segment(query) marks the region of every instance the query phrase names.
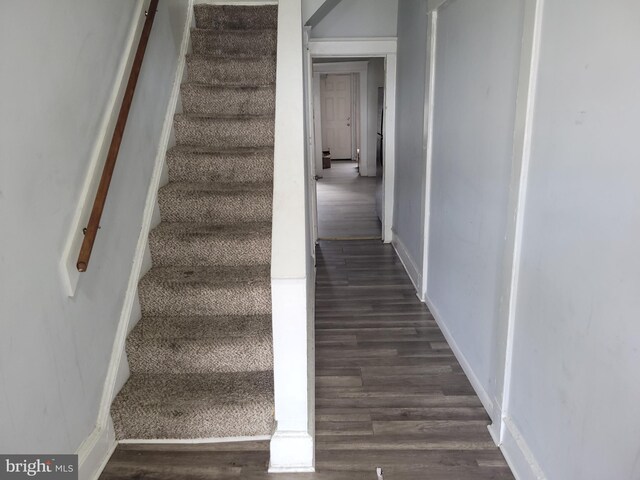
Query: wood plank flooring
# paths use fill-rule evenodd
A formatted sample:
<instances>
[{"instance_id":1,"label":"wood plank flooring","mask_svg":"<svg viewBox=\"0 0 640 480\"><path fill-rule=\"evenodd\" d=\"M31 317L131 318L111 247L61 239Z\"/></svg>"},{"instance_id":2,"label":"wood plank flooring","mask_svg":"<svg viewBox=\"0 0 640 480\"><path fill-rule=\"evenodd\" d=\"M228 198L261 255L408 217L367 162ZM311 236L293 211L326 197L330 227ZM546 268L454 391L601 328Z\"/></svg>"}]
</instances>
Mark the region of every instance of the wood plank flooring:
<instances>
[{"instance_id":1,"label":"wood plank flooring","mask_svg":"<svg viewBox=\"0 0 640 480\"><path fill-rule=\"evenodd\" d=\"M512 479L512 475L501 454L491 439L487 429L489 418L432 316L416 296L414 288L393 248L376 241L321 242L317 250L316 327L316 465L319 472L374 472L377 466L383 467L385 480L404 479Z\"/></svg>"},{"instance_id":2,"label":"wood plank flooring","mask_svg":"<svg viewBox=\"0 0 640 480\"><path fill-rule=\"evenodd\" d=\"M381 223L377 216L375 203L376 185L376 177L362 177L358 175L357 164L351 161L333 161L330 169L323 170L323 177L317 181L318 214L318 234L321 239L381 238Z\"/></svg>"},{"instance_id":3,"label":"wood plank flooring","mask_svg":"<svg viewBox=\"0 0 640 480\"><path fill-rule=\"evenodd\" d=\"M375 467L383 467L385 480L454 480L513 479L512 473L487 432L488 417L430 313L416 297L414 289L392 247L377 241L353 241L349 242L321 242L317 251L316 332L316 474L267 474L269 442L197 445L119 445L100 480L127 479L225 479L376 480Z\"/></svg>"}]
</instances>

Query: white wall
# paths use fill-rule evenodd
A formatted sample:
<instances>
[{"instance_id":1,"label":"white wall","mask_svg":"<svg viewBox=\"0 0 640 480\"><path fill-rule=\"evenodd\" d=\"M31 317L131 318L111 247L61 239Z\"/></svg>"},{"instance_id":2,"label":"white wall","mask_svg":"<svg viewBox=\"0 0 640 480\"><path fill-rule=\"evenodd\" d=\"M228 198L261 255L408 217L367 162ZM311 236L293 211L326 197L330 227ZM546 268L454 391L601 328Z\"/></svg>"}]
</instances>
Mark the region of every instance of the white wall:
<instances>
[{"instance_id":1,"label":"white wall","mask_svg":"<svg viewBox=\"0 0 640 480\"><path fill-rule=\"evenodd\" d=\"M577 3L558 0L546 0L543 19L541 51L525 214L515 325L514 359L509 414L548 479L587 480L606 479L633 480L640 479L640 296L640 188L640 156L638 146L638 112L640 108L640 3L632 0L615 0L606 4L593 0Z\"/></svg>"},{"instance_id":2,"label":"white wall","mask_svg":"<svg viewBox=\"0 0 640 480\"><path fill-rule=\"evenodd\" d=\"M367 90L368 105L367 112L368 119L367 126L368 133L367 138L368 143L367 154L367 168L368 176L376 176L377 172L376 160L377 142L379 128L377 116L378 106L378 88L384 87L384 79L385 75L384 68L384 58L373 58L369 60L367 76L368 81Z\"/></svg>"},{"instance_id":3,"label":"white wall","mask_svg":"<svg viewBox=\"0 0 640 480\"><path fill-rule=\"evenodd\" d=\"M0 452L74 452L94 428L115 333L125 293L150 178L177 62L178 47L181 39L180 21L169 17L179 11L179 2L160 3L115 173L89 270L81 278L75 298L68 298L58 275L58 265L94 142L127 37L137 3L126 0L98 1L4 1L0 7L0 55L6 68L0 69L0 85L4 93L0 115L0 223L2 227L0 255L0 317L2 321L0 344Z\"/></svg>"},{"instance_id":4,"label":"white wall","mask_svg":"<svg viewBox=\"0 0 640 480\"><path fill-rule=\"evenodd\" d=\"M396 190L394 220L393 226L395 242L403 246L397 248L406 252L405 263L414 264L415 268L408 266L408 271L417 271L423 260L423 207L425 176L425 159L423 147L424 107L426 82L427 16L427 0L400 0L398 7L398 83L396 100L398 109L396 139Z\"/></svg>"},{"instance_id":5,"label":"white wall","mask_svg":"<svg viewBox=\"0 0 640 480\"><path fill-rule=\"evenodd\" d=\"M396 36L398 0L343 0L324 17L317 26L311 29L310 36L314 38L376 37L392 37Z\"/></svg>"}]
</instances>

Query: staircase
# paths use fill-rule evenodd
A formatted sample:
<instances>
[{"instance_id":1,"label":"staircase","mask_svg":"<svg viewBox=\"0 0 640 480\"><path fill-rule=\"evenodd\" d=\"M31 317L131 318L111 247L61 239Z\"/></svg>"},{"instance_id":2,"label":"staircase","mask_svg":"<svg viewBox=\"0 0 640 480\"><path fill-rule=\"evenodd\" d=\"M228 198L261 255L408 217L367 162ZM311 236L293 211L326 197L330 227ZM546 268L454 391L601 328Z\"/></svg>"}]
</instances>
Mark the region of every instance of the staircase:
<instances>
[{"instance_id":1,"label":"staircase","mask_svg":"<svg viewBox=\"0 0 640 480\"><path fill-rule=\"evenodd\" d=\"M191 32L192 52L186 59L187 81L180 87L183 113L175 115L174 126L176 145L167 152L169 183L160 189L158 199L162 222L150 233L149 244L153 267L140 281L138 291L143 316L127 338L126 348L131 376L112 404L111 412L118 439L199 439L271 435L274 423L270 273L277 6L230 6L196 5L195 12L196 28Z\"/></svg>"}]
</instances>

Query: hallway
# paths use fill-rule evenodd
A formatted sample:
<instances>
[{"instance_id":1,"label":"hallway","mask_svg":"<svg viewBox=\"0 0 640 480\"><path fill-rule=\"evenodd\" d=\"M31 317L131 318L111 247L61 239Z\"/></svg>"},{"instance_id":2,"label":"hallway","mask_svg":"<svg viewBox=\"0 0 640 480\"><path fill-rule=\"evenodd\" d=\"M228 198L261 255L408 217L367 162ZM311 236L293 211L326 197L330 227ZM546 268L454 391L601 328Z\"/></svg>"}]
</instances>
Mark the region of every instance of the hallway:
<instances>
[{"instance_id":1,"label":"hallway","mask_svg":"<svg viewBox=\"0 0 640 480\"><path fill-rule=\"evenodd\" d=\"M322 242L317 247L316 331L316 474L268 474L269 441L222 444L180 445L120 445L105 468L101 480L129 478L180 479L241 479L376 480L375 467L383 467L385 480L454 480L513 479L512 475L499 450L492 441L487 430L488 416L430 313L416 297L414 288L392 246L375 241Z\"/></svg>"},{"instance_id":2,"label":"hallway","mask_svg":"<svg viewBox=\"0 0 640 480\"><path fill-rule=\"evenodd\" d=\"M318 472L335 471L372 472L378 465L384 469L385 479L508 479L513 477L500 452L491 439L486 427L489 422L487 415L431 314L416 297L414 288L392 246L375 241L321 242L317 251L316 328L316 467Z\"/></svg>"},{"instance_id":3,"label":"hallway","mask_svg":"<svg viewBox=\"0 0 640 480\"><path fill-rule=\"evenodd\" d=\"M376 212L376 189L377 179L373 177L362 177L358 175L357 163L349 161L333 161L330 169L324 169L322 178L317 181L318 233L319 239L374 239L381 238L381 223Z\"/></svg>"}]
</instances>

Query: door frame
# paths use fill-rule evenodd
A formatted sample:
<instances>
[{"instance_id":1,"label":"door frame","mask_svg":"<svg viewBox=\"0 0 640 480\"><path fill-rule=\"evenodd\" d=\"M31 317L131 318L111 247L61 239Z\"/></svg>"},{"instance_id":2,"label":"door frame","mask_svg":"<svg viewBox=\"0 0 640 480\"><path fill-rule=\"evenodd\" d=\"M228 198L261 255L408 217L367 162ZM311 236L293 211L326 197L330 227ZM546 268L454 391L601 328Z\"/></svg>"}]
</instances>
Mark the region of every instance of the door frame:
<instances>
[{"instance_id":1,"label":"door frame","mask_svg":"<svg viewBox=\"0 0 640 480\"><path fill-rule=\"evenodd\" d=\"M359 75L359 92L352 91L352 101L357 98L359 105L359 119L357 119L357 126L360 131L360 147L361 157L366 159L368 154L367 143L368 136L367 127L368 104L367 100L368 62L364 61L342 62L317 64L312 65L313 79L313 110L315 119L313 128L315 139L321 139L322 131L321 127L322 118L320 84L321 76L327 74ZM322 141L315 141L315 174L322 177ZM352 153L354 149L353 145L357 144L356 118L352 118ZM360 165L360 175L369 176L368 163L364 169Z\"/></svg>"},{"instance_id":2,"label":"door frame","mask_svg":"<svg viewBox=\"0 0 640 480\"><path fill-rule=\"evenodd\" d=\"M395 149L397 42L396 38L380 38L326 39L308 39L306 46L306 59L305 72L309 88L320 85L313 85L313 58L335 58L339 57L360 58L380 57L385 59L385 118L384 141L382 237L384 243L391 243L393 235L392 231L394 210L395 164ZM308 114L306 119L309 144L308 172L312 181L316 171L317 151L316 131L314 125L314 115L318 115L314 110L315 89L307 91L307 102ZM317 240L317 210L314 208L317 204L315 188L309 188L309 203L312 209L310 228L314 244ZM361 147L366 144L365 139L361 137ZM361 129L367 124L366 119L361 124ZM366 96L366 82L364 91Z\"/></svg>"}]
</instances>

